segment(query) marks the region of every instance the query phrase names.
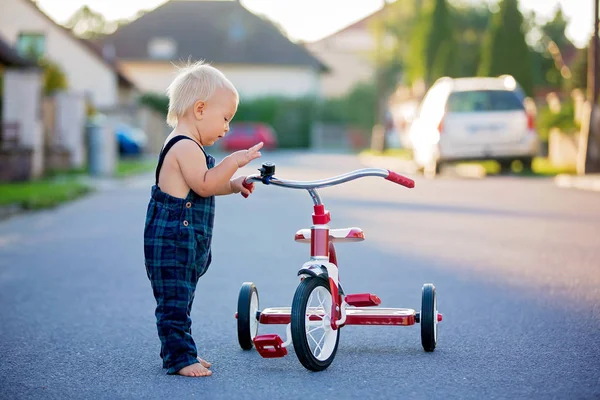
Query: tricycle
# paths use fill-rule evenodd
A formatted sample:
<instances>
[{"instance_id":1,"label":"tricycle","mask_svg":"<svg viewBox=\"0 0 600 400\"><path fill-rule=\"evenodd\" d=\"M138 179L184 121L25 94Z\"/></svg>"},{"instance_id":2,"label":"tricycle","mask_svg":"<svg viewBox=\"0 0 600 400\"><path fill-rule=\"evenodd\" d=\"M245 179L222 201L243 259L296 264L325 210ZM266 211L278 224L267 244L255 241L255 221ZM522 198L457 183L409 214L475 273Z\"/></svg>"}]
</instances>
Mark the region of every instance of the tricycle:
<instances>
[{"instance_id":1,"label":"tricycle","mask_svg":"<svg viewBox=\"0 0 600 400\"><path fill-rule=\"evenodd\" d=\"M243 282L239 294L236 314L239 346L246 351L255 348L263 358L283 357L288 354L287 348L292 344L299 362L308 370L321 371L329 367L335 358L340 337L341 328L350 325L371 325L410 326L420 322L422 347L427 353L436 349L438 325L442 320L442 314L438 312L435 286L429 282L422 286L420 311L407 308L380 308L381 300L377 295L369 293L346 294L339 279L335 243L342 242L357 242L366 239L361 228L332 229L329 225L331 219L330 212L326 209L316 189L336 185L360 178L372 176L380 177L409 188L414 188L414 181L397 173L385 169L365 168L327 179L312 181L293 181L276 177L274 163L263 163L260 173L248 176L243 185L250 189L255 182L294 189L304 189L308 191L314 203L311 228L297 231L294 238L298 242L310 244L310 259L302 265L297 274L300 281L295 292L291 307L276 307L260 309L258 291L253 282ZM280 324L286 325L286 337L284 341L278 334L258 334L259 325Z\"/></svg>"}]
</instances>

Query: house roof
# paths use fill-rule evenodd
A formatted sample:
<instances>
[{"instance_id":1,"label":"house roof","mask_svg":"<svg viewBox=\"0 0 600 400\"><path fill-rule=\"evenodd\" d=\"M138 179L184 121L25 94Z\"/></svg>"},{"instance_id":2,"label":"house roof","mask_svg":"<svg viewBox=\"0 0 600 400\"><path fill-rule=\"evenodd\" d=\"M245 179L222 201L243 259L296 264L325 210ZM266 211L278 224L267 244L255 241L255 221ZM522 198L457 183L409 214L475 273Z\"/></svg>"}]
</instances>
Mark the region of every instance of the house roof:
<instances>
[{"instance_id":1,"label":"house roof","mask_svg":"<svg viewBox=\"0 0 600 400\"><path fill-rule=\"evenodd\" d=\"M364 30L368 29L370 24L375 21L386 15L387 11L387 7L394 3L398 0L386 0L383 6L377 10L366 16L328 35L327 36L310 43L309 44L321 42L326 40L339 34L354 30Z\"/></svg>"},{"instance_id":2,"label":"house roof","mask_svg":"<svg viewBox=\"0 0 600 400\"><path fill-rule=\"evenodd\" d=\"M101 39L101 44L114 46L115 57L122 60L151 61L165 61L164 57L160 59L151 58L148 52L148 45L151 40L157 38L166 38L176 43L176 52L166 61L178 61L192 59L202 59L212 63L228 63L312 66L326 71L326 66L302 46L291 42L273 23L250 12L237 1L181 0L171 0L154 10L145 14L138 19L120 28L114 33Z\"/></svg>"},{"instance_id":3,"label":"house roof","mask_svg":"<svg viewBox=\"0 0 600 400\"><path fill-rule=\"evenodd\" d=\"M109 61L104 58L99 50L90 42L84 39L75 36L73 32L69 29L59 24L54 21L37 6L33 1L29 0L24 0L25 3L27 3L48 20L53 24L64 30L74 41L79 43L85 47L97 58L103 63L113 70L117 75L119 82L119 84L129 88L133 88L134 86L133 82L126 77L120 70L115 63Z\"/></svg>"},{"instance_id":4,"label":"house roof","mask_svg":"<svg viewBox=\"0 0 600 400\"><path fill-rule=\"evenodd\" d=\"M32 67L36 65L33 62L22 57L18 54L16 50L12 48L9 44L0 38L0 65L15 67Z\"/></svg>"}]
</instances>

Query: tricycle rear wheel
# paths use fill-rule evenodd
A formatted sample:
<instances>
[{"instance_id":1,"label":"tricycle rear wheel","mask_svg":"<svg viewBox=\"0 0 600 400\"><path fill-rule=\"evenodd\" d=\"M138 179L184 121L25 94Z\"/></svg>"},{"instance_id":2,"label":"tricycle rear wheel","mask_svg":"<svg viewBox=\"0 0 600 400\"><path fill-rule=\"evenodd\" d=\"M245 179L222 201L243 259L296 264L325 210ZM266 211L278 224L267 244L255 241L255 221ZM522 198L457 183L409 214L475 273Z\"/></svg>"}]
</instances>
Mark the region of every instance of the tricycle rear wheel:
<instances>
[{"instance_id":1,"label":"tricycle rear wheel","mask_svg":"<svg viewBox=\"0 0 600 400\"><path fill-rule=\"evenodd\" d=\"M238 316L237 320L238 338L239 343L242 349L249 350L253 348L253 339L257 336L259 322L257 319L257 313L259 309L259 300L256 286L251 282L244 282L240 290L238 301L238 308L237 312Z\"/></svg>"},{"instance_id":2,"label":"tricycle rear wheel","mask_svg":"<svg viewBox=\"0 0 600 400\"><path fill-rule=\"evenodd\" d=\"M420 313L421 337L422 346L426 352L433 352L437 343L437 329L438 325L437 316L437 306L436 291L433 284L424 284L422 290L422 304Z\"/></svg>"}]
</instances>

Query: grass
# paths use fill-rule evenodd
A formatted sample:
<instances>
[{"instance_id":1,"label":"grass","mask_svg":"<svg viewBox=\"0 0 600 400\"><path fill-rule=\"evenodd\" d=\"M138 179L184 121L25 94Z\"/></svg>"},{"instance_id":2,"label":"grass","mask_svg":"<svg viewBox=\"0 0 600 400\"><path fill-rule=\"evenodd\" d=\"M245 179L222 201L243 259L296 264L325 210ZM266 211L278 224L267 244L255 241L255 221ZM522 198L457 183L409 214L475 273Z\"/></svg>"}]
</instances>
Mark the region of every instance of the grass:
<instances>
[{"instance_id":1,"label":"grass","mask_svg":"<svg viewBox=\"0 0 600 400\"><path fill-rule=\"evenodd\" d=\"M570 166L556 166L552 164L548 158L541 157L537 157L533 160L531 170L524 170L521 162L515 161L512 165L512 173L521 176L553 176L561 174L575 174L576 170L574 165ZM492 160L487 160L483 161L479 161L463 162L454 164L455 167L470 166L474 165L479 166L485 171L486 175L497 175L501 173L500 164ZM383 152L378 152L368 149L361 152L361 155L371 155L398 158L408 160L412 160L412 151L409 149L388 149Z\"/></svg>"},{"instance_id":2,"label":"grass","mask_svg":"<svg viewBox=\"0 0 600 400\"><path fill-rule=\"evenodd\" d=\"M82 168L65 171L49 171L43 179L23 182L0 183L0 207L15 206L29 210L34 210L54 207L60 204L74 200L92 191L92 187L77 178L88 175L87 167ZM156 162L151 160L136 158L119 159L115 174L116 177L122 178L152 171L156 166Z\"/></svg>"},{"instance_id":3,"label":"grass","mask_svg":"<svg viewBox=\"0 0 600 400\"><path fill-rule=\"evenodd\" d=\"M153 171L156 167L156 160L151 160L140 158L123 158L119 160L116 170L115 175L120 178L123 178L139 174L141 174Z\"/></svg>"},{"instance_id":4,"label":"grass","mask_svg":"<svg viewBox=\"0 0 600 400\"><path fill-rule=\"evenodd\" d=\"M72 178L61 179L63 180L46 179L28 182L6 183L0 184L0 206L16 205L26 209L38 209L52 207L64 202L73 200L84 195L92 190L91 187Z\"/></svg>"},{"instance_id":5,"label":"grass","mask_svg":"<svg viewBox=\"0 0 600 400\"><path fill-rule=\"evenodd\" d=\"M403 148L396 148L392 149L387 149L382 152L376 151L371 150L373 149L367 149L361 152L361 155L369 155L378 156L391 157L398 158L406 160L412 160L413 157L412 150Z\"/></svg>"},{"instance_id":6,"label":"grass","mask_svg":"<svg viewBox=\"0 0 600 400\"><path fill-rule=\"evenodd\" d=\"M524 170L522 164L518 161L513 162L511 167L512 173L522 176L553 176L561 174L575 174L575 166L556 166L552 164L548 158L536 157L533 161L531 170ZM479 165L484 169L487 175L496 175L500 174L501 170L499 163L491 160L485 161L477 161L461 163L457 164L457 167L468 165Z\"/></svg>"}]
</instances>

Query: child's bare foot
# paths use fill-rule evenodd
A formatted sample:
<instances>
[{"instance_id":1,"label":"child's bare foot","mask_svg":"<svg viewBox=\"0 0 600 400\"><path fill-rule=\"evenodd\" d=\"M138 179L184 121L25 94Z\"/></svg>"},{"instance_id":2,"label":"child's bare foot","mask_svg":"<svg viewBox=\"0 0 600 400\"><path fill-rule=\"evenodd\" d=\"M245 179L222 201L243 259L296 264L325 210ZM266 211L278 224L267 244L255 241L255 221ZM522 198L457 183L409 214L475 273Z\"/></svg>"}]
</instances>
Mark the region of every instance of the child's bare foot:
<instances>
[{"instance_id":1,"label":"child's bare foot","mask_svg":"<svg viewBox=\"0 0 600 400\"><path fill-rule=\"evenodd\" d=\"M197 357L197 359L203 367L208 368L210 368L212 364L211 363L206 361L199 357Z\"/></svg>"},{"instance_id":2,"label":"child's bare foot","mask_svg":"<svg viewBox=\"0 0 600 400\"><path fill-rule=\"evenodd\" d=\"M176 373L183 376L192 377L199 377L208 376L212 375L212 371L209 370L205 367L199 363L195 363L182 368Z\"/></svg>"}]
</instances>

